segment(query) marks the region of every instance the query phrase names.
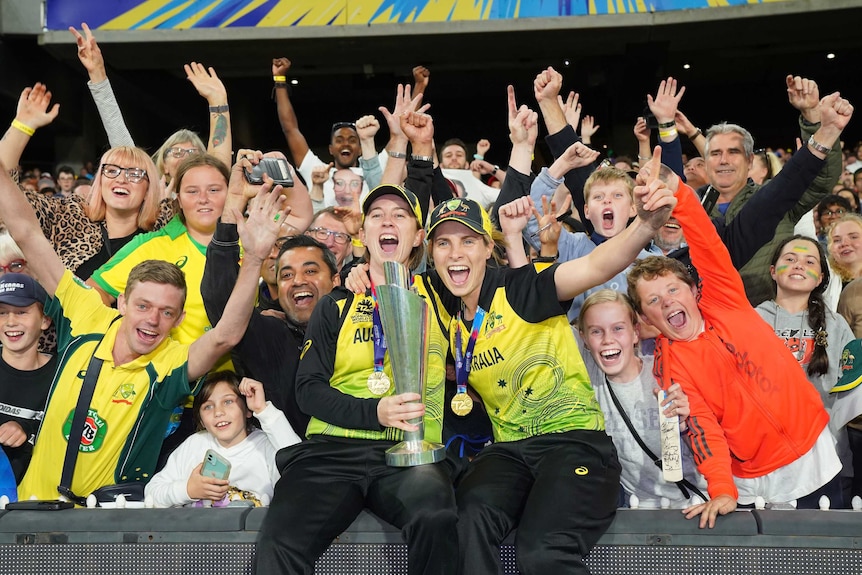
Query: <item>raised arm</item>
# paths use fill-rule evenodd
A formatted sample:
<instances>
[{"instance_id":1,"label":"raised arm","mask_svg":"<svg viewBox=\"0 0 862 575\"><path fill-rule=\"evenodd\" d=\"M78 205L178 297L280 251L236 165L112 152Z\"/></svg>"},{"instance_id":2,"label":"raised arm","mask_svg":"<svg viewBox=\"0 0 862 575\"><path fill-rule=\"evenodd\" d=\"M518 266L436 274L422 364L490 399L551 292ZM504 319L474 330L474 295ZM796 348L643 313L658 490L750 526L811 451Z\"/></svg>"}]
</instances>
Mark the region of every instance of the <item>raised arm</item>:
<instances>
[{"instance_id":1,"label":"raised arm","mask_svg":"<svg viewBox=\"0 0 862 575\"><path fill-rule=\"evenodd\" d=\"M390 139L385 148L390 156L380 182L400 185L403 181L403 174L407 158L406 152L409 139L402 128L402 117L414 111L422 113L428 109L428 105L421 105L422 95L412 96L411 86L399 84L396 89L395 105L391 113L384 105L377 109L383 114L390 131ZM421 152L413 149L413 155L431 156L434 151L430 148Z\"/></svg>"},{"instance_id":2,"label":"raised arm","mask_svg":"<svg viewBox=\"0 0 862 575\"><path fill-rule=\"evenodd\" d=\"M677 80L669 76L666 80L662 80L658 88L655 98L651 95L647 94L647 104L659 124L659 142L662 147L663 162L677 174L683 174L683 166L679 136L675 122L675 118L679 102L685 91L685 87L677 87Z\"/></svg>"},{"instance_id":3,"label":"raised arm","mask_svg":"<svg viewBox=\"0 0 862 575\"><path fill-rule=\"evenodd\" d=\"M372 115L365 115L356 120L356 129L360 142L361 155L359 159L359 164L363 172L363 177L369 189L373 189L381 183L382 179L383 170L381 166L375 143L375 136L380 128L380 124L376 117Z\"/></svg>"},{"instance_id":4,"label":"raised arm","mask_svg":"<svg viewBox=\"0 0 862 575\"><path fill-rule=\"evenodd\" d=\"M529 195L531 180L531 171L532 157L538 132L538 114L525 105L517 106L514 89L510 84L507 88L507 100L509 136L512 146L508 170L512 177L504 180L498 197L494 205L491 215L493 219L498 220L499 207L525 196Z\"/></svg>"},{"instance_id":5,"label":"raised arm","mask_svg":"<svg viewBox=\"0 0 862 575\"><path fill-rule=\"evenodd\" d=\"M134 141L127 127L106 72L103 56L94 36L86 23L81 23L83 35L70 26L69 30L76 39L78 57L87 72L89 77L88 86L108 137L109 145L113 147L124 146L135 147Z\"/></svg>"},{"instance_id":6,"label":"raised arm","mask_svg":"<svg viewBox=\"0 0 862 575\"><path fill-rule=\"evenodd\" d=\"M21 249L33 273L49 295L53 296L65 270L63 263L54 251L52 245L43 234L35 213L25 196L9 176L8 167L0 158L0 216L5 222L9 233ZM30 99L34 91L38 91L35 97L39 99L39 107L47 108L50 104L50 93L40 83L32 90L26 89L21 97ZM51 110L56 117L56 104Z\"/></svg>"},{"instance_id":7,"label":"raised arm","mask_svg":"<svg viewBox=\"0 0 862 575\"><path fill-rule=\"evenodd\" d=\"M19 98L15 118L10 127L0 141L0 163L8 169L13 169L18 166L24 150L37 129L49 125L57 116L59 112L59 104L51 105L51 93L44 84L38 83L34 86L25 88ZM0 216L10 213L15 212L0 212Z\"/></svg>"},{"instance_id":8,"label":"raised arm","mask_svg":"<svg viewBox=\"0 0 862 575\"><path fill-rule=\"evenodd\" d=\"M300 132L296 115L288 94L288 85L285 81L277 82L274 89L278 118L282 131L287 141L291 155L295 164L300 166L309 150L309 146L304 135ZM272 59L272 73L274 78L285 78L292 62L285 57Z\"/></svg>"},{"instance_id":9,"label":"raised arm","mask_svg":"<svg viewBox=\"0 0 862 575\"><path fill-rule=\"evenodd\" d=\"M230 116L226 90L223 84L212 67L206 68L201 64L196 62L192 62L183 66L188 79L199 93L208 103L210 119L210 128L207 152L221 160L224 164L229 166L233 164L232 151L232 139L230 123Z\"/></svg>"},{"instance_id":10,"label":"raised arm","mask_svg":"<svg viewBox=\"0 0 862 575\"><path fill-rule=\"evenodd\" d=\"M239 342L245 332L252 313L262 264L269 253L278 235L285 212L281 186L271 187L271 181L261 186L250 210L247 222L238 212L234 214L244 250L243 264L232 293L221 318L217 324L192 344L189 351L188 372L190 380L195 380L205 374L221 356L225 354ZM236 167L231 172L232 178L243 177Z\"/></svg>"}]
</instances>

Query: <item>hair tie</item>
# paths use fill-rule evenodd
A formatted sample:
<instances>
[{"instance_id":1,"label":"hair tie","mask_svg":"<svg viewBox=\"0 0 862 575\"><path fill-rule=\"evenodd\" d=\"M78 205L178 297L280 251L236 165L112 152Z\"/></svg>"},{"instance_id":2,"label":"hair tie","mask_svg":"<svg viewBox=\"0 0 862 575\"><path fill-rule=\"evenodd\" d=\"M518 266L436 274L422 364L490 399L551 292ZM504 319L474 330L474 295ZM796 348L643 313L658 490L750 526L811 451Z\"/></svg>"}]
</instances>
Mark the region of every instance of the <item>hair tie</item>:
<instances>
[{"instance_id":1,"label":"hair tie","mask_svg":"<svg viewBox=\"0 0 862 575\"><path fill-rule=\"evenodd\" d=\"M828 347L827 338L828 340L828 333L822 328L817 331L815 335L815 345L825 348Z\"/></svg>"}]
</instances>

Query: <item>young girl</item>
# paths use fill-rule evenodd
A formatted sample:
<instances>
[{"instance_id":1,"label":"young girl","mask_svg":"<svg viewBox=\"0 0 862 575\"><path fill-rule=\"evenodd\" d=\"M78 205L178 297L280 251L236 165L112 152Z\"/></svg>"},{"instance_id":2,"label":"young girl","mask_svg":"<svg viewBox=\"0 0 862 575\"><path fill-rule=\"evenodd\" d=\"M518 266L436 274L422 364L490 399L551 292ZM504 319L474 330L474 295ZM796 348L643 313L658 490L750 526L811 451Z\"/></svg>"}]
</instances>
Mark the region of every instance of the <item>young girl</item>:
<instances>
[{"instance_id":1,"label":"young girl","mask_svg":"<svg viewBox=\"0 0 862 575\"><path fill-rule=\"evenodd\" d=\"M656 456L661 455L660 424L655 395L659 387L652 373L654 359L652 355L640 356L637 352L639 338L637 315L625 294L609 289L604 289L590 295L583 304L578 324L584 350L583 357L605 419L606 432L612 437L622 467L621 482L627 498L635 494L639 499L640 507L659 508L661 498L668 498L671 508L684 508L690 504L690 496L695 494L689 485L685 486L688 496L675 484L664 480L660 469L639 445L622 414L622 410L641 439ZM670 387L663 414L667 417L677 416L680 421L680 430L684 432L689 411L688 398L677 383ZM683 449L684 476L689 483L705 490L706 482L696 470L690 450Z\"/></svg>"},{"instance_id":2,"label":"young girl","mask_svg":"<svg viewBox=\"0 0 862 575\"><path fill-rule=\"evenodd\" d=\"M194 412L200 431L186 439L170 456L165 467L155 475L145 489L145 498L156 507L187 506L210 500L217 506L227 505L233 499L244 499L254 501L256 506L268 505L273 493L273 487L279 476L275 463L275 455L278 449L301 442L300 438L290 426L282 412L265 400L262 383L244 377L241 383L232 371L210 373L195 399ZM217 479L200 475L205 453L210 448L231 462L229 479ZM251 426L249 420L253 412L263 429L259 430Z\"/></svg>"},{"instance_id":3,"label":"young girl","mask_svg":"<svg viewBox=\"0 0 862 575\"><path fill-rule=\"evenodd\" d=\"M840 360L843 347L855 337L845 319L827 308L822 297L830 279L830 273L822 245L816 239L798 234L780 243L773 255L770 272L776 287L776 298L759 305L756 310L782 340L806 373L810 382L817 390L830 413L837 396L829 394L840 376ZM849 497L843 497L839 488L829 492L829 486L846 485L845 490L848 496L851 479L853 475L846 429L830 426L838 442L837 450L843 464L842 472L830 483L807 497L809 505L802 501L799 506L809 506L817 503L820 495L825 494L829 496L833 508L849 503Z\"/></svg>"}]
</instances>

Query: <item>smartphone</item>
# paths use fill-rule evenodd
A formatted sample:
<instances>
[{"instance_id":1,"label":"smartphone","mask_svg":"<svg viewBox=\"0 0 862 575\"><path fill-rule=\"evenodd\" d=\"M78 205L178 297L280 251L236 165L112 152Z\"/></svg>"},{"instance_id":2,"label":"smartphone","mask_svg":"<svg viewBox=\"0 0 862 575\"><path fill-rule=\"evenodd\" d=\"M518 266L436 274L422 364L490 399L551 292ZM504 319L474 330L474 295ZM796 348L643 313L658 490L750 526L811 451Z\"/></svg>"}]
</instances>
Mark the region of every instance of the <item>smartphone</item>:
<instances>
[{"instance_id":1,"label":"smartphone","mask_svg":"<svg viewBox=\"0 0 862 575\"><path fill-rule=\"evenodd\" d=\"M642 115L644 118L649 129L658 129L658 122L656 118L653 114L648 106L646 106L643 111Z\"/></svg>"},{"instance_id":2,"label":"smartphone","mask_svg":"<svg viewBox=\"0 0 862 575\"><path fill-rule=\"evenodd\" d=\"M719 197L719 193L716 189L709 185L704 193L703 197L701 199L701 203L708 215L713 209L716 204Z\"/></svg>"},{"instance_id":3,"label":"smartphone","mask_svg":"<svg viewBox=\"0 0 862 575\"><path fill-rule=\"evenodd\" d=\"M54 500L22 500L24 501L11 502L6 505L6 510L55 510L70 509L74 508L74 503L68 501Z\"/></svg>"},{"instance_id":4,"label":"smartphone","mask_svg":"<svg viewBox=\"0 0 862 575\"><path fill-rule=\"evenodd\" d=\"M206 452L201 472L202 475L219 479L228 479L231 467L231 463L226 459L211 449Z\"/></svg>"},{"instance_id":5,"label":"smartphone","mask_svg":"<svg viewBox=\"0 0 862 575\"><path fill-rule=\"evenodd\" d=\"M294 183L288 163L284 158L262 158L259 163L250 170L245 170L245 175L248 182L254 184L259 185L263 183L263 175L266 174L273 180L275 185L281 185L284 187L293 187Z\"/></svg>"}]
</instances>

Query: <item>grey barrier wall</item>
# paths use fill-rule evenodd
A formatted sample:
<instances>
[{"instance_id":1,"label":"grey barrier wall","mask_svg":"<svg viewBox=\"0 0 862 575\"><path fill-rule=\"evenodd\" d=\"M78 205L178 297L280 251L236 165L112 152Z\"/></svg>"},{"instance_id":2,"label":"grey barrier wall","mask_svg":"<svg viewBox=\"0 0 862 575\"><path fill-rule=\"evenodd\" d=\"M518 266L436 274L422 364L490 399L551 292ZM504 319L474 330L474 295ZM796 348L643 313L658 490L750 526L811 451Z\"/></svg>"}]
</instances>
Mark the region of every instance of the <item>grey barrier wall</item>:
<instances>
[{"instance_id":1,"label":"grey barrier wall","mask_svg":"<svg viewBox=\"0 0 862 575\"><path fill-rule=\"evenodd\" d=\"M58 511L0 511L0 573L21 575L157 573L167 575L251 575L255 539L266 509L78 509ZM719 519L714 530L699 529L696 521L687 521L678 510L620 510L613 524L587 560L594 575L631 573L640 575L661 574L731 575L735 574L862 575L862 511L740 511ZM331 546L317 564L317 574L406 574L406 549L397 530L368 513L363 513ZM512 537L500 548L506 575L517 573Z\"/></svg>"}]
</instances>

